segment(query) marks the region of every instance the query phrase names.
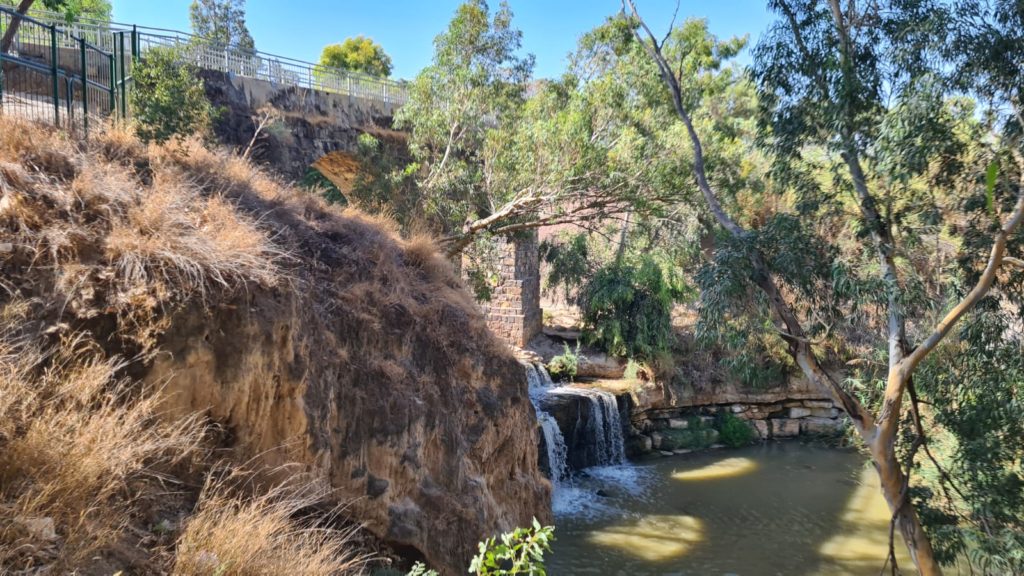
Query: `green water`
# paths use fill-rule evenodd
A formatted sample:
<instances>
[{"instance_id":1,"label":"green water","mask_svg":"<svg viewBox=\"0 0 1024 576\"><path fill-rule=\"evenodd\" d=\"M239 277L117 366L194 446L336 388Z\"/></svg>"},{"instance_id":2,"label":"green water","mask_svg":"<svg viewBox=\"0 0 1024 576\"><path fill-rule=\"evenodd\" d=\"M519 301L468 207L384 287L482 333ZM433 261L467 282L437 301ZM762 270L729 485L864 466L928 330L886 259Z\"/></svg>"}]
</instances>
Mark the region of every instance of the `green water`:
<instances>
[{"instance_id":1,"label":"green water","mask_svg":"<svg viewBox=\"0 0 1024 576\"><path fill-rule=\"evenodd\" d=\"M623 475L622 470L581 481L580 491L564 490L556 507L556 541L547 565L552 576L599 575L643 576L652 575L878 575L887 554L889 512L877 488L876 474L856 452L808 446L793 442L665 458L638 465L633 481L606 479ZM910 564L898 539L898 558L905 575ZM593 496L600 487L609 497Z\"/></svg>"}]
</instances>

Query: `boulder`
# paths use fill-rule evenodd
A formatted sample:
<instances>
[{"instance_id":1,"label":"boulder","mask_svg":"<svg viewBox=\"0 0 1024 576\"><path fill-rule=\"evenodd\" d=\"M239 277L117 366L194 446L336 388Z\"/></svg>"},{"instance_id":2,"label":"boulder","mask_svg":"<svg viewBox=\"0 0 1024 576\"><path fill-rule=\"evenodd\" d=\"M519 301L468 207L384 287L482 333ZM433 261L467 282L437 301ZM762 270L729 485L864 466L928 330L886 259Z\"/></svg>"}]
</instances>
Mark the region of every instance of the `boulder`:
<instances>
[{"instance_id":1,"label":"boulder","mask_svg":"<svg viewBox=\"0 0 1024 576\"><path fill-rule=\"evenodd\" d=\"M800 423L802 432L807 435L828 436L838 435L844 430L846 423L844 419L838 419L810 417L803 419Z\"/></svg>"},{"instance_id":2,"label":"boulder","mask_svg":"<svg viewBox=\"0 0 1024 576\"><path fill-rule=\"evenodd\" d=\"M662 433L658 432L652 432L650 435L652 445L652 449L661 450L663 445L663 441L665 437Z\"/></svg>"},{"instance_id":3,"label":"boulder","mask_svg":"<svg viewBox=\"0 0 1024 576\"><path fill-rule=\"evenodd\" d=\"M631 457L640 456L651 452L654 448L653 439L647 435L640 434L628 437L626 441L626 456Z\"/></svg>"},{"instance_id":4,"label":"boulder","mask_svg":"<svg viewBox=\"0 0 1024 576\"><path fill-rule=\"evenodd\" d=\"M680 418L672 418L668 420L668 427L671 429L687 429L689 426L689 420Z\"/></svg>"},{"instance_id":5,"label":"boulder","mask_svg":"<svg viewBox=\"0 0 1024 576\"><path fill-rule=\"evenodd\" d=\"M788 409L788 414L789 418L793 419L806 417L811 415L811 410L807 408L801 407L792 407Z\"/></svg>"},{"instance_id":6,"label":"boulder","mask_svg":"<svg viewBox=\"0 0 1024 576\"><path fill-rule=\"evenodd\" d=\"M768 423L766 420L751 420L750 422L756 432L758 436L761 440L766 440L770 438L770 433Z\"/></svg>"},{"instance_id":7,"label":"boulder","mask_svg":"<svg viewBox=\"0 0 1024 576\"><path fill-rule=\"evenodd\" d=\"M804 400L803 403L805 407L812 408L830 408L834 407L834 403L830 400Z\"/></svg>"},{"instance_id":8,"label":"boulder","mask_svg":"<svg viewBox=\"0 0 1024 576\"><path fill-rule=\"evenodd\" d=\"M791 438L800 435L800 419L771 419L770 424L771 434L773 438Z\"/></svg>"},{"instance_id":9,"label":"boulder","mask_svg":"<svg viewBox=\"0 0 1024 576\"><path fill-rule=\"evenodd\" d=\"M839 416L840 412L837 408L810 408L810 416L817 418L835 418Z\"/></svg>"}]
</instances>

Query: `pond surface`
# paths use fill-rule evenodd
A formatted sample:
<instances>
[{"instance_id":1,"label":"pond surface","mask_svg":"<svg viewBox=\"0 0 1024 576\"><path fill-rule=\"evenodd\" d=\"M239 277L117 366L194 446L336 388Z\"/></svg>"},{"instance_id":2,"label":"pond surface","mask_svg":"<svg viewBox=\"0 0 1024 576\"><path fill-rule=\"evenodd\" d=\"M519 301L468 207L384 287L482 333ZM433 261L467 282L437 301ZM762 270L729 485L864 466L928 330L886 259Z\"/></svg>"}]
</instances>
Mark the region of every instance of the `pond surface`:
<instances>
[{"instance_id":1,"label":"pond surface","mask_svg":"<svg viewBox=\"0 0 1024 576\"><path fill-rule=\"evenodd\" d=\"M551 576L600 575L616 576L691 575L872 575L879 575L888 550L889 511L879 492L876 473L857 452L786 442L734 450L723 450L658 459L627 468L594 470L590 477L576 480L575 487L561 487L556 492L556 540L547 565ZM897 534L897 553L900 567L906 575L912 565ZM595 496L598 489L607 496Z\"/></svg>"}]
</instances>

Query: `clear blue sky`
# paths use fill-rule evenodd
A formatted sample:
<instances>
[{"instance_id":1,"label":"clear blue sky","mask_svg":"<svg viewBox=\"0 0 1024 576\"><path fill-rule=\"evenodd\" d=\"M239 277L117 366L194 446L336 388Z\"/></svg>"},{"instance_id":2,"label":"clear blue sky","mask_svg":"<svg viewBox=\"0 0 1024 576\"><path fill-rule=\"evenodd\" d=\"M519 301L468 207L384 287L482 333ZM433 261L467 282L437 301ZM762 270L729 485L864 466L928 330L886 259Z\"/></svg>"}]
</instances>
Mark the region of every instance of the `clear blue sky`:
<instances>
[{"instance_id":1,"label":"clear blue sky","mask_svg":"<svg viewBox=\"0 0 1024 576\"><path fill-rule=\"evenodd\" d=\"M431 61L433 38L444 29L461 0L247 0L247 22L258 49L263 52L316 62L324 45L339 42L350 36L365 35L380 43L393 59L395 78L410 78ZM619 10L620 0L510 0L516 24L524 33L524 50L536 55L535 77L557 77L564 69L566 55L573 50L579 36L594 27ZM681 0L679 19L691 16L707 18L712 32L721 37L748 34L754 43L771 20L762 0ZM189 31L188 10L191 0L113 0L114 19L117 21ZM641 14L659 35L667 29L676 5L676 0L637 0ZM500 0L490 0L493 9Z\"/></svg>"}]
</instances>

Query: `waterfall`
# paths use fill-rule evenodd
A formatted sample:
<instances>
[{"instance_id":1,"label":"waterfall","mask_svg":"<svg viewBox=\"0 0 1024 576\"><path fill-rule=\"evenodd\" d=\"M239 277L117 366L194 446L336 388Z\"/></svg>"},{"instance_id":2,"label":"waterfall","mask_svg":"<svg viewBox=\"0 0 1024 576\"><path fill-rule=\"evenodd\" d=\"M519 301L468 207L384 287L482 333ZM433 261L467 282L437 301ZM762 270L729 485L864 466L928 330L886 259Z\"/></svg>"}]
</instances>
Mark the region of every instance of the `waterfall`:
<instances>
[{"instance_id":1,"label":"waterfall","mask_svg":"<svg viewBox=\"0 0 1024 576\"><path fill-rule=\"evenodd\" d=\"M561 431L555 418L540 407L538 398L545 394L547 389L553 386L550 377L544 367L525 364L529 388L529 394L544 438L550 477L553 484L557 486L560 482L568 480L570 475L568 463L568 450Z\"/></svg>"},{"instance_id":2,"label":"waterfall","mask_svg":"<svg viewBox=\"0 0 1024 576\"><path fill-rule=\"evenodd\" d=\"M602 466L618 465L625 463L625 445L620 412L614 395L606 391L587 388L559 387L550 390L548 393L570 395L585 398L588 404L587 436L594 439L596 458L595 465Z\"/></svg>"}]
</instances>

